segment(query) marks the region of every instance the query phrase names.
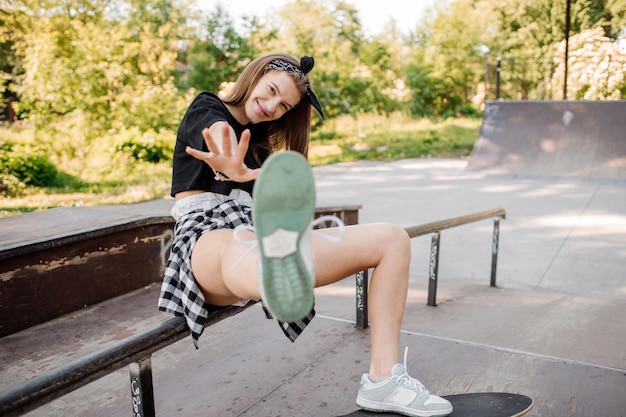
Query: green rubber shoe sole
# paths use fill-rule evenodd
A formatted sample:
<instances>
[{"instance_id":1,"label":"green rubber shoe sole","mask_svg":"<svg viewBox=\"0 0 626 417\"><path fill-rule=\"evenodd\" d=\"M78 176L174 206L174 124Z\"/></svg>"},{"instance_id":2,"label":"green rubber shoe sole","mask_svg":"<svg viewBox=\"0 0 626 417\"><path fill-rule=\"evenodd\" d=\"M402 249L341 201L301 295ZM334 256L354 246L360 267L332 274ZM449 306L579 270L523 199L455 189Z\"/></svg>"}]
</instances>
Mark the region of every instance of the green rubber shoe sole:
<instances>
[{"instance_id":1,"label":"green rubber shoe sole","mask_svg":"<svg viewBox=\"0 0 626 417\"><path fill-rule=\"evenodd\" d=\"M261 274L260 279L261 293L264 304L274 318L284 322L294 322L302 319L310 313L314 304L314 276L311 264L309 235L311 223L315 210L315 185L312 171L307 161L300 153L290 151L273 154L264 162L259 176L255 182L253 193L253 220L260 253Z\"/></svg>"}]
</instances>

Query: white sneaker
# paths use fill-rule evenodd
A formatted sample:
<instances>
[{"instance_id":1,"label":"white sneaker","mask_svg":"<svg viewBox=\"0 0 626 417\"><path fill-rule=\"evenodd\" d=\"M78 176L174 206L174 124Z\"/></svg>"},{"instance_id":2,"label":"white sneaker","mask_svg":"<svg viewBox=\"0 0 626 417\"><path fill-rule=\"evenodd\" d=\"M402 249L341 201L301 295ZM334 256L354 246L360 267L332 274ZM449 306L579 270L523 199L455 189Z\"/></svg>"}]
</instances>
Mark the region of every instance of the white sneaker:
<instances>
[{"instance_id":1,"label":"white sneaker","mask_svg":"<svg viewBox=\"0 0 626 417\"><path fill-rule=\"evenodd\" d=\"M378 412L393 412L409 416L420 417L448 416L453 410L451 403L443 398L430 394L421 382L409 376L407 372L406 361L406 349L405 351L404 364L397 363L391 370L392 376L380 382L373 382L367 373L361 377L360 387L356 402L358 406L366 410Z\"/></svg>"}]
</instances>

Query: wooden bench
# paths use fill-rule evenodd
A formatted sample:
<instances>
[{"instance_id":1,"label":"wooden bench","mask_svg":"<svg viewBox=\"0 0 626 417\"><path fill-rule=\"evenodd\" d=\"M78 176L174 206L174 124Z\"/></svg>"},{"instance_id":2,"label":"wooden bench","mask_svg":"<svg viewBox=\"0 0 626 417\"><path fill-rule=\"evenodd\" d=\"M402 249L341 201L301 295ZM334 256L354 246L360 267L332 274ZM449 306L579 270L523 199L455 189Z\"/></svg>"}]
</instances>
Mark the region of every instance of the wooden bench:
<instances>
[{"instance_id":1,"label":"wooden bench","mask_svg":"<svg viewBox=\"0 0 626 417\"><path fill-rule=\"evenodd\" d=\"M4 336L137 289L161 280L173 236L174 220L169 213L174 200L165 199L136 204L108 206L59 208L0 219L0 293L3 299L0 305L0 337ZM336 215L347 224L358 224L358 205L337 207L319 207L315 215Z\"/></svg>"}]
</instances>

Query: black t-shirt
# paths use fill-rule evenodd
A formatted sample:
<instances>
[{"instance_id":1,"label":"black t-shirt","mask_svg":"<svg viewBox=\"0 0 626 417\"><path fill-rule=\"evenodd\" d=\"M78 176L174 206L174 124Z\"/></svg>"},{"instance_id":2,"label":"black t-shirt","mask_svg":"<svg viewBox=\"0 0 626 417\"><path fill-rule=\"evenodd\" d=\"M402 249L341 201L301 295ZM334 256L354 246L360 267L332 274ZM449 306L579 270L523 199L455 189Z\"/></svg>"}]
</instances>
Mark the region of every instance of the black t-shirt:
<instances>
[{"instance_id":1,"label":"black t-shirt","mask_svg":"<svg viewBox=\"0 0 626 417\"><path fill-rule=\"evenodd\" d=\"M239 183L232 181L219 181L214 179L215 175L210 167L203 161L196 159L185 152L186 145L204 151L209 151L202 135L202 130L209 127L216 122L223 121L227 122L234 130L238 140L245 129L251 129L251 137L250 146L254 143L256 136L262 133L251 124L245 126L240 124L233 116L221 100L215 94L204 92L198 95L189 106L179 126L174 150L171 195L175 197L176 193L189 190L202 190L227 195L235 188L241 189L251 194L254 182ZM244 160L245 164L252 169L261 167L259 163L254 157L249 149Z\"/></svg>"}]
</instances>

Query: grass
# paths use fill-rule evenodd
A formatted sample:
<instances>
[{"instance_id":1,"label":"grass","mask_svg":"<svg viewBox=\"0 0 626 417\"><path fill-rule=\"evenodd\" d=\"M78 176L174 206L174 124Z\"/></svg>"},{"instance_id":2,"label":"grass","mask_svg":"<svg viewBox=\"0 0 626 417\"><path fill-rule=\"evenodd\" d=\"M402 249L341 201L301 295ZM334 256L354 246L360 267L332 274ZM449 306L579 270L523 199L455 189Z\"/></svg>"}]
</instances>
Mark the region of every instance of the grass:
<instances>
[{"instance_id":1,"label":"grass","mask_svg":"<svg viewBox=\"0 0 626 417\"><path fill-rule=\"evenodd\" d=\"M478 133L480 121L473 119L450 119L439 122L427 120L415 120L400 114L394 114L389 117L366 115L356 119L346 117L331 121L321 129L315 132L312 138L309 156L312 165L318 165L361 160L394 160L424 157L465 157L470 154Z\"/></svg>"},{"instance_id":2,"label":"grass","mask_svg":"<svg viewBox=\"0 0 626 417\"><path fill-rule=\"evenodd\" d=\"M363 160L394 160L424 157L466 157L470 154L480 126L480 119L450 119L443 121L416 120L400 114L385 116L367 114L358 118L344 117L328 121L313 133L310 146L309 159L313 166ZM133 203L168 196L171 178L171 161L156 164L131 162L118 155L104 155L99 151L96 156L82 155L69 158L58 158L53 160L60 172L60 186L43 188L37 187L24 187L16 195L0 194L0 218L29 212L67 206L84 206ZM0 137L10 137L11 128L0 127ZM24 131L20 128L20 135L26 138Z\"/></svg>"},{"instance_id":3,"label":"grass","mask_svg":"<svg viewBox=\"0 0 626 417\"><path fill-rule=\"evenodd\" d=\"M171 176L171 165L167 163L159 164L143 164L132 173L122 178L96 183L83 182L76 186L66 187L27 187L18 195L0 195L0 218L9 216L58 207L103 205L132 203L165 197L169 195Z\"/></svg>"}]
</instances>

